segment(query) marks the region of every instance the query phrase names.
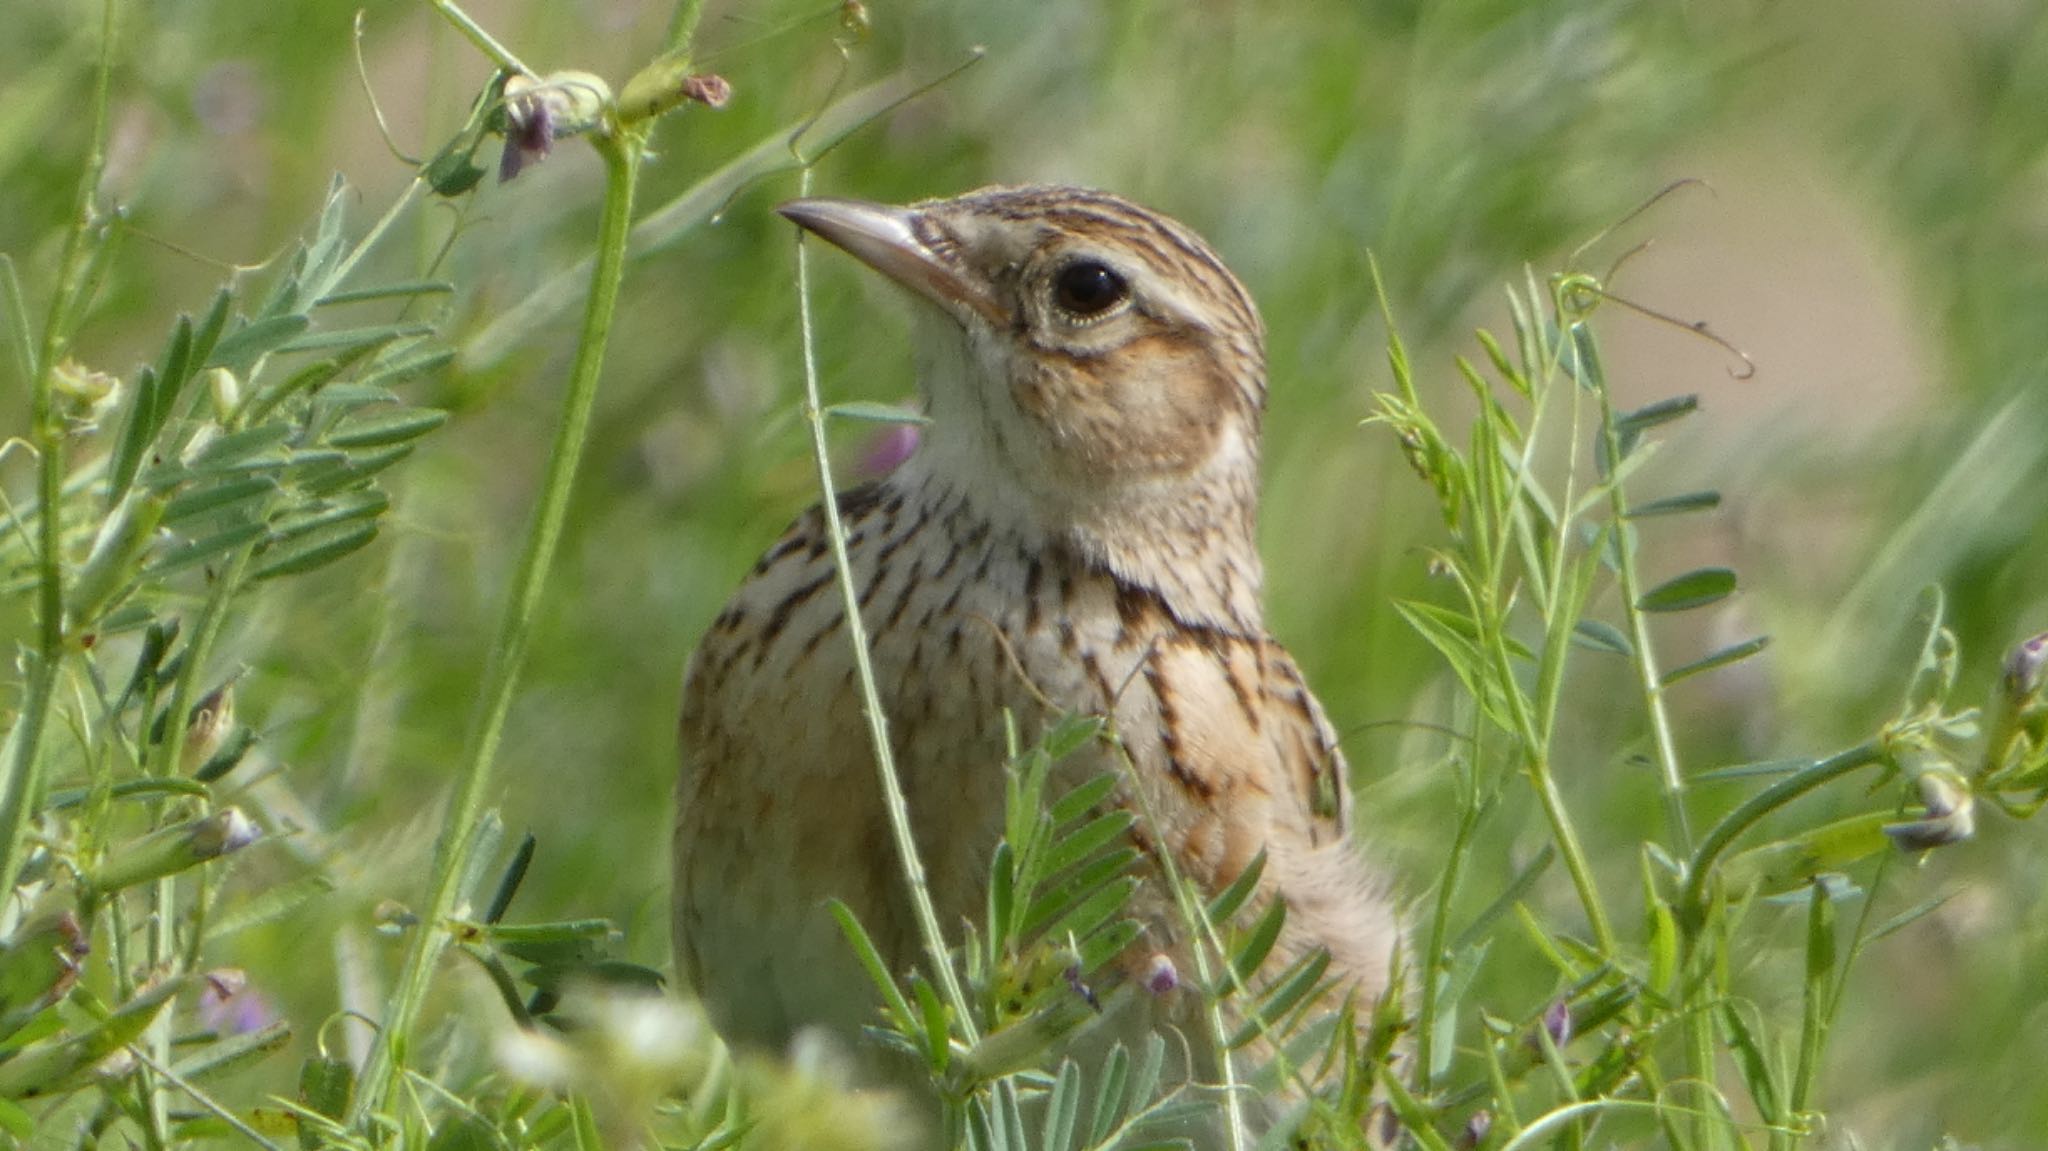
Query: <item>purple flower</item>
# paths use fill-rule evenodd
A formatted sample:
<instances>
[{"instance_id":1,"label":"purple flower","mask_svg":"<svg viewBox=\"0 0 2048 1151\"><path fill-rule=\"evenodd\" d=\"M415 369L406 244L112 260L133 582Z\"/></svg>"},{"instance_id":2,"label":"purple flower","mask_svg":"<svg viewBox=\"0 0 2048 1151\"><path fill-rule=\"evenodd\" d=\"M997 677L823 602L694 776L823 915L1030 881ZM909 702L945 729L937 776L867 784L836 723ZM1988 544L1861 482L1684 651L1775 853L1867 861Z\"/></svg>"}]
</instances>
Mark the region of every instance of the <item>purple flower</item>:
<instances>
[{"instance_id":1,"label":"purple flower","mask_svg":"<svg viewBox=\"0 0 2048 1151\"><path fill-rule=\"evenodd\" d=\"M506 132L499 173L501 183L508 182L519 175L530 159L537 164L551 153L555 132L553 112L549 102L543 99L511 99L505 105Z\"/></svg>"},{"instance_id":2,"label":"purple flower","mask_svg":"<svg viewBox=\"0 0 2048 1151\"><path fill-rule=\"evenodd\" d=\"M2028 638L2013 648L2006 658L2003 669L2006 690L2010 699L2018 706L2024 707L2048 680L2048 634L2044 632Z\"/></svg>"},{"instance_id":3,"label":"purple flower","mask_svg":"<svg viewBox=\"0 0 2048 1151\"><path fill-rule=\"evenodd\" d=\"M868 442L858 467L860 474L867 478L880 478L892 472L912 455L918 448L921 438L920 428L912 423L890 425L876 433Z\"/></svg>"},{"instance_id":4,"label":"purple flower","mask_svg":"<svg viewBox=\"0 0 2048 1151\"><path fill-rule=\"evenodd\" d=\"M1571 1014L1569 1005L1563 998L1553 1002L1545 1011L1542 1018L1542 1025L1556 1047L1561 1049L1569 1043L1573 1035Z\"/></svg>"},{"instance_id":5,"label":"purple flower","mask_svg":"<svg viewBox=\"0 0 2048 1151\"><path fill-rule=\"evenodd\" d=\"M1162 953L1156 953L1150 958L1145 977L1145 985L1149 991L1156 995L1163 995L1177 989L1179 983L1177 969L1170 957Z\"/></svg>"},{"instance_id":6,"label":"purple flower","mask_svg":"<svg viewBox=\"0 0 2048 1151\"><path fill-rule=\"evenodd\" d=\"M250 986L245 972L231 967L208 972L198 1006L200 1019L209 1030L226 1035L244 1034L263 1030L275 1022L278 1016L265 998Z\"/></svg>"}]
</instances>

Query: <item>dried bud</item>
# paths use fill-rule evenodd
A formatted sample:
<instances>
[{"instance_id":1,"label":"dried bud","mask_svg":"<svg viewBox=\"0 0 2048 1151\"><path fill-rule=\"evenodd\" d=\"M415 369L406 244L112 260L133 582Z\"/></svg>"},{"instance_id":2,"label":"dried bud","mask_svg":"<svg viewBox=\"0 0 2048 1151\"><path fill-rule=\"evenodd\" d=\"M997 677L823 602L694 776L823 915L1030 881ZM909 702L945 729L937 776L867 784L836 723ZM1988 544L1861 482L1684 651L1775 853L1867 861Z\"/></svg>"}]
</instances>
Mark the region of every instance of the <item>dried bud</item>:
<instances>
[{"instance_id":1,"label":"dried bud","mask_svg":"<svg viewBox=\"0 0 2048 1151\"><path fill-rule=\"evenodd\" d=\"M715 73L687 76L681 86L681 93L685 99L700 103L714 110L721 109L730 101L732 90L729 81Z\"/></svg>"},{"instance_id":2,"label":"dried bud","mask_svg":"<svg viewBox=\"0 0 2048 1151\"><path fill-rule=\"evenodd\" d=\"M71 431L81 433L93 431L102 419L119 401L121 388L119 380L112 375L88 368L75 360L68 358L57 363L51 373L51 384L57 412Z\"/></svg>"},{"instance_id":3,"label":"dried bud","mask_svg":"<svg viewBox=\"0 0 2048 1151\"><path fill-rule=\"evenodd\" d=\"M193 773L208 763L221 747L235 727L235 703L234 680L230 679L203 697L190 711L180 761L181 768L188 774Z\"/></svg>"},{"instance_id":4,"label":"dried bud","mask_svg":"<svg viewBox=\"0 0 2048 1151\"><path fill-rule=\"evenodd\" d=\"M1149 960L1144 981L1147 990L1156 995L1164 995L1177 989L1179 985L1177 969L1171 958L1163 953L1155 953Z\"/></svg>"},{"instance_id":5,"label":"dried bud","mask_svg":"<svg viewBox=\"0 0 2048 1151\"><path fill-rule=\"evenodd\" d=\"M867 6L859 0L843 0L840 9L840 21L842 29L860 38L864 38L871 33L871 22Z\"/></svg>"}]
</instances>

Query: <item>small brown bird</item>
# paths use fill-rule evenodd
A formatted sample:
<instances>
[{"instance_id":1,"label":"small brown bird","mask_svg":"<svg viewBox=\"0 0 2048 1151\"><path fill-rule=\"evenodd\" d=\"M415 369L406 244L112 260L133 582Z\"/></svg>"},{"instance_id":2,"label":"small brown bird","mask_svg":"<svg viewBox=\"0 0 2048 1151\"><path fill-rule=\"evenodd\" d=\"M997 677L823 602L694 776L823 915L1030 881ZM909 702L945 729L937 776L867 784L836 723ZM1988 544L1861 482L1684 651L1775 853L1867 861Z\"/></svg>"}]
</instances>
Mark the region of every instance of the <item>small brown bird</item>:
<instances>
[{"instance_id":1,"label":"small brown bird","mask_svg":"<svg viewBox=\"0 0 2048 1151\"><path fill-rule=\"evenodd\" d=\"M780 212L900 284L918 300L915 353L929 423L917 452L885 479L837 496L899 770L938 910L948 929L980 915L1004 809L1005 708L1028 738L1059 711L1110 716L1156 824L1140 821L1141 842L1214 891L1266 851L1263 893L1290 906L1270 971L1319 945L1367 1006L1387 988L1400 930L1384 887L1351 849L1348 770L1333 731L1286 650L1265 631L1255 534L1260 424L1266 393L1262 322L1245 290L1204 242L1178 223L1109 194L1066 187L1019 187L900 207L831 199L796 200ZM797 1028L818 1024L850 1038L874 1018L874 992L822 904L830 896L850 904L890 960L906 968L921 954L872 760L821 511L814 507L768 550L703 639L686 677L675 853L674 921L677 968L729 1040L781 1050ZM1137 910L1148 926L1126 969L1163 953L1187 970L1183 929L1153 884ZM1118 766L1106 747L1076 757L1075 781Z\"/></svg>"}]
</instances>

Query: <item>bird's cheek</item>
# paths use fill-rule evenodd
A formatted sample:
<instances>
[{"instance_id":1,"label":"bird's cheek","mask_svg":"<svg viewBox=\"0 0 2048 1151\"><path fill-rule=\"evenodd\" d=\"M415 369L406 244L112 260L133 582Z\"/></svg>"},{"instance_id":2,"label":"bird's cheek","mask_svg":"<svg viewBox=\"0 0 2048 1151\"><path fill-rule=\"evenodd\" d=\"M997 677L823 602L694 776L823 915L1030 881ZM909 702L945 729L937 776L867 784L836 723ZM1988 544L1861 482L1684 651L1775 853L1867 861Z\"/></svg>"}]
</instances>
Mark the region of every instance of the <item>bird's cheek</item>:
<instances>
[{"instance_id":1,"label":"bird's cheek","mask_svg":"<svg viewBox=\"0 0 2048 1151\"><path fill-rule=\"evenodd\" d=\"M1235 390L1230 378L1203 350L1163 338L1134 344L1119 351L1114 371L1106 374L1108 404L1117 414L1118 455L1150 476L1184 474L1196 470L1215 452Z\"/></svg>"}]
</instances>

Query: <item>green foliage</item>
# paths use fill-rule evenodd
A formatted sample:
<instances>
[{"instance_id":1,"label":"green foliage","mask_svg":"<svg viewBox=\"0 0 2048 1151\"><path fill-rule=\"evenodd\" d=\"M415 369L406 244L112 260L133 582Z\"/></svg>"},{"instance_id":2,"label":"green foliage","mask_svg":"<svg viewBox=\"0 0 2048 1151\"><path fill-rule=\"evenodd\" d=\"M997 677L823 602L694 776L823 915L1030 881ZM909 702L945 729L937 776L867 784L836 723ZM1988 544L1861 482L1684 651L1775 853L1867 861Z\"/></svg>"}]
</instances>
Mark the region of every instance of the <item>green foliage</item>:
<instances>
[{"instance_id":1,"label":"green foliage","mask_svg":"<svg viewBox=\"0 0 2048 1151\"><path fill-rule=\"evenodd\" d=\"M730 1058L694 1009L644 997L668 957L661 917L675 672L691 639L782 517L816 493L798 468L786 238L755 185L802 169L987 46L988 61L819 170L826 188L898 200L1048 172L1116 187L1198 223L1251 281L1273 331L1267 534L1275 617L1335 715L1394 721L1349 733L1367 824L1417 902L1415 992L1361 1030L1327 1014L1321 956L1259 974L1285 912L1251 900L1256 868L1227 892L1194 892L1131 846L1117 779L1062 777L1064 756L1109 732L1078 716L1019 750L983 921L913 977L876 964L876 1040L913 1053L963 1145L1012 1148L1153 1147L1219 1133L1254 1095L1292 1098L1265 1143L1359 1147L1366 1110L1382 1100L1420 1147L1742 1146L2029 1145L2048 1115L2032 1082L2044 931L2035 814L2048 799L2048 640L1991 659L2044 610L2042 246L2027 214L2040 167L2043 17L2021 5L1930 24L1903 9L1723 13L1607 3L1295 4L1189 16L1177 5L774 5L673 16L506 5L502 32L572 57L508 116L509 51L446 4L366 16L362 75L424 160L378 154L348 73L347 4L214 0L177 8L64 0L20 12L0 61L0 372L23 415L0 448L0 611L15 651L0 781L0 1141L32 1146L889 1147L915 1136L915 1102L847 1087L825 1064ZM1612 223L1670 157L1744 156L1767 121L1881 249L1932 388L1907 423L1868 437L1853 403L1789 437L1746 425L1739 448L1698 449L1731 394L1671 368L1609 377L1637 289L1578 271L1516 287L1463 359L1443 347L1504 269ZM905 414L906 366L870 333L872 306L823 269L815 306L820 462ZM1172 900L1200 963L1173 978L1215 1008L1193 1033L1090 1046L1104 1018L1147 999L1116 963L1141 897ZM1368 248L1419 352L1395 337L1373 439L1350 429L1378 351ZM488 178L502 134L541 107L561 120L556 157L503 186ZM587 142L614 165L650 143L659 163L610 179L606 239L592 245ZM1227 1052L1215 1084L1186 1084L1182 1044ZM1814 295L1866 307L1844 259ZM1769 261L1744 269L1746 292L1803 279ZM1723 217L1673 203L1654 222L1703 219L1721 245ZM735 80L725 110L704 106L710 67ZM615 308L592 270L622 271L637 262ZM605 402L593 387L614 315ZM505 828L536 827L505 864Z\"/></svg>"}]
</instances>

